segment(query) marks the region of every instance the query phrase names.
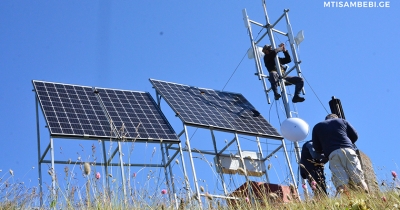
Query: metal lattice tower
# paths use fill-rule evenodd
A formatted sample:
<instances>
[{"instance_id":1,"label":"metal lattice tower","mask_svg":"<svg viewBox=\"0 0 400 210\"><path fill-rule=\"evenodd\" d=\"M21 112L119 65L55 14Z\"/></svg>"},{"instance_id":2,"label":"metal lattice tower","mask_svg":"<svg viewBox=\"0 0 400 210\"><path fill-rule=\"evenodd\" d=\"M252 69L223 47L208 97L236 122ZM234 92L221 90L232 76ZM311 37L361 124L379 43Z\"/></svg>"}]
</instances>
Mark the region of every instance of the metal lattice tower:
<instances>
[{"instance_id":1,"label":"metal lattice tower","mask_svg":"<svg viewBox=\"0 0 400 210\"><path fill-rule=\"evenodd\" d=\"M280 63L277 55L275 58L275 61L279 76L279 83L278 87L280 86L283 104L285 108L286 117L289 118L293 117L291 113L297 113L290 109L290 107L287 93L284 79L286 75L287 75L295 69L297 73L297 76L302 77L300 65L301 62L298 57L296 49L296 44L288 14L289 10L287 9L284 10L282 15L273 23L270 22L267 11L266 6L265 0L262 0L265 16L266 24L262 24L252 20L248 17L246 9L242 9L243 17L250 39L251 45L252 54L253 52L256 68L256 73L255 73L262 82L267 99L269 105L270 101L268 94L271 89L267 87L267 83L268 74L264 74L263 71L260 53L258 44L267 36L268 36L272 49L276 49L276 45L274 35L276 33L287 37L290 44L291 52L291 56L293 59L294 66L287 71L284 76L279 69L280 67ZM293 182L298 192L298 188L295 176L293 172L285 145L284 139L282 142L282 146L284 150ZM267 30L258 40L255 40L252 30L252 25L264 28ZM286 20L287 32L283 32L274 28L282 20ZM293 142L295 150L295 154L297 163L299 163L301 151L298 142ZM305 195L308 196L307 190L304 190ZM304 95L305 93L304 88L302 91ZM302 183L305 184L305 180L302 180Z\"/></svg>"}]
</instances>

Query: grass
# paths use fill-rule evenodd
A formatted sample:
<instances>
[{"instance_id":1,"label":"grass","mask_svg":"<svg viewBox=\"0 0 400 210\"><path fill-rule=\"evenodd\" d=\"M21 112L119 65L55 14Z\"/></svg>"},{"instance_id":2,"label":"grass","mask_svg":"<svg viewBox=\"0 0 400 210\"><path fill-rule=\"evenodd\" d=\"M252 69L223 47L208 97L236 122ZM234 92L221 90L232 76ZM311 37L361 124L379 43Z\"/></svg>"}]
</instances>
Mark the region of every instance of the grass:
<instances>
[{"instance_id":1,"label":"grass","mask_svg":"<svg viewBox=\"0 0 400 210\"><path fill-rule=\"evenodd\" d=\"M0 209L47 209L51 208L60 209L177 209L200 209L200 206L195 195L191 199L185 198L181 198L176 204L174 199L169 199L167 189L155 192L148 188L143 189L129 188L129 193L125 202L121 186L118 186L117 182L112 182L111 191L107 192L101 183L102 179L98 176L99 172L92 171L90 165L86 163L82 163L80 167L84 175L80 186L73 183L68 175L63 179L68 181L63 190L60 185L62 181L57 180L56 197L52 196L51 186L48 186L43 195L39 195L39 187L28 187L25 183L14 180L14 175L12 170L3 173L0 183ZM399 180L395 177L391 181L383 181L381 185L381 191L368 194L352 191L346 194L342 193L336 197L329 196L318 199L313 198L301 201L294 199L287 203L280 202L279 196L266 195L257 202L249 200L248 198L241 198L236 205L228 205L223 199L214 197L210 195L201 186L201 191L206 195L202 197L202 204L204 209L224 209L229 210L252 209L271 209L275 210L288 209L314 209L367 210L400 209L400 188L398 185ZM44 200L44 205L40 207L40 198ZM151 181L150 177L147 181Z\"/></svg>"}]
</instances>

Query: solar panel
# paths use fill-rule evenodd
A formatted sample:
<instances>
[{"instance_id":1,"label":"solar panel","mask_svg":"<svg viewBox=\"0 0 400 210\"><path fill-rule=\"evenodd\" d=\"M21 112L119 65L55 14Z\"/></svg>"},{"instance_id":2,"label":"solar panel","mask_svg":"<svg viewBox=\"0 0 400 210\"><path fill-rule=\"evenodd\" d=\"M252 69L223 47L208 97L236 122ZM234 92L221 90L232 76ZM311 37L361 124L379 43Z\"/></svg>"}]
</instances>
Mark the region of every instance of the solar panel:
<instances>
[{"instance_id":1,"label":"solar panel","mask_svg":"<svg viewBox=\"0 0 400 210\"><path fill-rule=\"evenodd\" d=\"M118 128L119 135L128 140L159 140L171 142L172 141L179 142L178 137L162 113L149 93L144 92L120 90L97 88L95 89L99 96L114 125Z\"/></svg>"},{"instance_id":2,"label":"solar panel","mask_svg":"<svg viewBox=\"0 0 400 210\"><path fill-rule=\"evenodd\" d=\"M98 100L93 91L92 87L80 86L38 81L32 81L39 100L51 135L55 136L59 135L64 136L89 137L114 138L117 136L111 131L110 123Z\"/></svg>"},{"instance_id":3,"label":"solar panel","mask_svg":"<svg viewBox=\"0 0 400 210\"><path fill-rule=\"evenodd\" d=\"M179 139L149 93L143 92L127 91L99 88L95 89L91 87L39 81L32 81L37 94L47 125L52 136L86 138L115 139L123 137L126 140L179 142Z\"/></svg>"},{"instance_id":4,"label":"solar panel","mask_svg":"<svg viewBox=\"0 0 400 210\"><path fill-rule=\"evenodd\" d=\"M242 133L243 134L279 139L283 138L274 127L269 124L267 120L252 106L242 94L195 87L152 79L150 81L159 94L160 94L176 113L185 124L207 128L212 127L219 130Z\"/></svg>"}]
</instances>

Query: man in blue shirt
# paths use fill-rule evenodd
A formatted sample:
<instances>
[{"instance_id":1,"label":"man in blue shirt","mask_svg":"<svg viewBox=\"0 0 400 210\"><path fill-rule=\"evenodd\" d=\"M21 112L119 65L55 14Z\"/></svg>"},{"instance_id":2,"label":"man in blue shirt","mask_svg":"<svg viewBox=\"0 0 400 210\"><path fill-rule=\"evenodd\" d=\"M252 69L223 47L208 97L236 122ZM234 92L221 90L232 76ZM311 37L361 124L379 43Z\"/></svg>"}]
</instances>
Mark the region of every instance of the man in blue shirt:
<instances>
[{"instance_id":1,"label":"man in blue shirt","mask_svg":"<svg viewBox=\"0 0 400 210\"><path fill-rule=\"evenodd\" d=\"M318 196L327 195L325 179L324 170L324 165L328 160L323 154L317 153L313 147L313 143L311 139L303 144L301 153L300 166L300 174L303 179L307 179L309 184L313 191L314 195Z\"/></svg>"},{"instance_id":2,"label":"man in blue shirt","mask_svg":"<svg viewBox=\"0 0 400 210\"><path fill-rule=\"evenodd\" d=\"M338 116L334 114L330 114L326 116L325 120L315 125L312 132L313 147L317 153L324 153L325 157L328 157L330 162L329 167L332 173L332 181L338 192L347 190L347 186L355 184L358 187L368 193L368 188L366 184L363 171L361 167L361 164L354 149L354 144L358 138L358 134L351 124L344 119L338 118Z\"/></svg>"}]
</instances>

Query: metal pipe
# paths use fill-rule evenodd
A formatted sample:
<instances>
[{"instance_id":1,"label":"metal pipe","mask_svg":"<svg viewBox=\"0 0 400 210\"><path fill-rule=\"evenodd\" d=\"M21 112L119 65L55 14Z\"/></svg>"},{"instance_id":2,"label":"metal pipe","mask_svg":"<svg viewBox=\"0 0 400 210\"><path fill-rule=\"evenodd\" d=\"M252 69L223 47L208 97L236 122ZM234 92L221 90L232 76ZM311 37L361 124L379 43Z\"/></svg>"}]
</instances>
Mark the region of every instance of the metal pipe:
<instances>
[{"instance_id":1,"label":"metal pipe","mask_svg":"<svg viewBox=\"0 0 400 210\"><path fill-rule=\"evenodd\" d=\"M181 155L181 161L182 167L184 174L185 183L187 191L187 195L190 200L191 195L190 194L190 186L188 178L188 176L186 168L184 159L183 155L182 146L180 142L179 145L179 152Z\"/></svg>"},{"instance_id":2,"label":"metal pipe","mask_svg":"<svg viewBox=\"0 0 400 210\"><path fill-rule=\"evenodd\" d=\"M285 33L276 29L272 28L272 31L285 36L288 36L288 33Z\"/></svg>"},{"instance_id":3,"label":"metal pipe","mask_svg":"<svg viewBox=\"0 0 400 210\"><path fill-rule=\"evenodd\" d=\"M124 196L124 205L128 204L127 203L127 198L126 185L125 187L126 183L124 170L124 166L123 168L124 165L123 162L122 153L121 142L119 141L118 140L119 155L121 172L122 180L122 184Z\"/></svg>"},{"instance_id":4,"label":"metal pipe","mask_svg":"<svg viewBox=\"0 0 400 210\"><path fill-rule=\"evenodd\" d=\"M41 162L43 159L41 156L41 152L40 145L41 147L40 138L40 130L39 115L38 100L36 92L35 93L35 99L36 117L36 123L37 137L38 155L38 173L39 177L40 195L39 193L40 199L40 207L44 206L43 205L43 198L42 193L43 195L42 182L43 184L42 179Z\"/></svg>"},{"instance_id":5,"label":"metal pipe","mask_svg":"<svg viewBox=\"0 0 400 210\"><path fill-rule=\"evenodd\" d=\"M272 158L272 155L276 153L278 151L284 146L281 145L277 148L271 153L262 160L264 161L270 158L271 156Z\"/></svg>"},{"instance_id":6,"label":"metal pipe","mask_svg":"<svg viewBox=\"0 0 400 210\"><path fill-rule=\"evenodd\" d=\"M259 138L257 137L256 136L256 140L259 151L261 157L257 159L262 160L263 154L262 149ZM268 175L268 171L266 169L265 171L265 175L267 183L270 183ZM264 166L265 166L264 160L263 162Z\"/></svg>"},{"instance_id":7,"label":"metal pipe","mask_svg":"<svg viewBox=\"0 0 400 210\"><path fill-rule=\"evenodd\" d=\"M108 194L110 190L109 182L108 169L108 164L107 160L106 153L105 141L103 140L102 139L103 154L104 168L106 177L105 181L106 179L106 185L103 186L106 186Z\"/></svg>"},{"instance_id":8,"label":"metal pipe","mask_svg":"<svg viewBox=\"0 0 400 210\"><path fill-rule=\"evenodd\" d=\"M52 179L52 192L53 198L55 201L56 197L56 191L55 189L56 185L55 181L56 182L55 170L54 155L54 151L53 138L50 138L50 144L51 160L51 167L52 167L51 169L52 175L51 174Z\"/></svg>"},{"instance_id":9,"label":"metal pipe","mask_svg":"<svg viewBox=\"0 0 400 210\"><path fill-rule=\"evenodd\" d=\"M228 194L228 191L227 191L224 179L224 176L222 172L222 166L220 164L220 160L218 155L216 155L217 163L219 164L215 164L215 166L220 168L220 174L219 172L222 183L222 185L224 192L225 196L229 195ZM215 153L216 154L218 153L215 137L214 133L212 129L210 129Z\"/></svg>"},{"instance_id":10,"label":"metal pipe","mask_svg":"<svg viewBox=\"0 0 400 210\"><path fill-rule=\"evenodd\" d=\"M39 161L39 163L41 163L47 154L47 153L50 149L51 148L51 144L49 142L49 144L42 155Z\"/></svg>"},{"instance_id":11,"label":"metal pipe","mask_svg":"<svg viewBox=\"0 0 400 210\"><path fill-rule=\"evenodd\" d=\"M218 154L220 157L224 151L232 144L235 142L236 138L232 139Z\"/></svg>"},{"instance_id":12,"label":"metal pipe","mask_svg":"<svg viewBox=\"0 0 400 210\"><path fill-rule=\"evenodd\" d=\"M193 176L195 188L197 199L199 203L200 208L202 209L202 202L200 196L200 191L198 185L197 177L192 154L190 146L190 141L187 130L186 125L184 125L185 134L186 138L186 145L188 148L189 152L189 156L191 164Z\"/></svg>"}]
</instances>

